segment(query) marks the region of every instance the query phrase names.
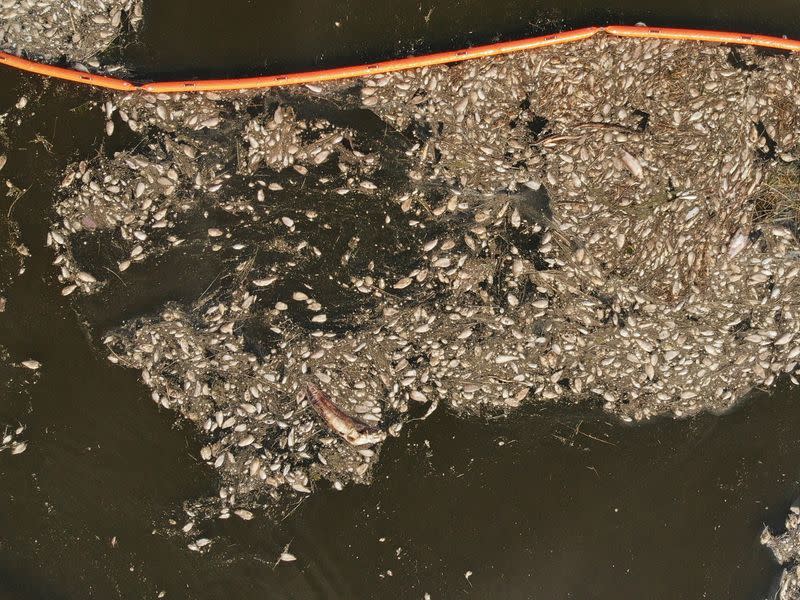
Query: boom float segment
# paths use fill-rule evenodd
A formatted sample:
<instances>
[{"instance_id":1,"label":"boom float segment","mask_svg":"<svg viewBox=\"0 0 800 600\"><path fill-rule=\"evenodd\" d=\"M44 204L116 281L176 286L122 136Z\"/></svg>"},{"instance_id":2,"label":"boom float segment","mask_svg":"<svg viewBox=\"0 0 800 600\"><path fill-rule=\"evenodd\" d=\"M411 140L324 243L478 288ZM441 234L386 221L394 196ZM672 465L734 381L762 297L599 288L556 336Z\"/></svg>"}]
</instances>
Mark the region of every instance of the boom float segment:
<instances>
[{"instance_id":1,"label":"boom float segment","mask_svg":"<svg viewBox=\"0 0 800 600\"><path fill-rule=\"evenodd\" d=\"M224 91L266 88L302 84L310 84L373 75L494 56L584 40L601 32L617 37L662 39L748 45L796 52L800 50L800 41L781 37L708 30L635 26L608 26L604 27L590 27L513 41L504 42L458 50L352 66L288 74L242 78L156 82L138 85L134 82L36 62L0 51L0 64L54 78L121 91L140 91L154 93L169 93L189 91Z\"/></svg>"}]
</instances>

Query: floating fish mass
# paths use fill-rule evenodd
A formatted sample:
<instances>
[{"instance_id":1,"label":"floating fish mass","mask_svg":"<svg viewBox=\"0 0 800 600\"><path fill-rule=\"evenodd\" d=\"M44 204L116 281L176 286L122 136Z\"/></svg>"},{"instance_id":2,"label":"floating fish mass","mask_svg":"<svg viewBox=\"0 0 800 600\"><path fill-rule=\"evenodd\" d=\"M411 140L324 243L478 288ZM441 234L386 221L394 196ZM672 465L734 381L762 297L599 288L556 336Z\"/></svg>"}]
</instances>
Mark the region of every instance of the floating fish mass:
<instances>
[{"instance_id":1,"label":"floating fish mass","mask_svg":"<svg viewBox=\"0 0 800 600\"><path fill-rule=\"evenodd\" d=\"M784 566L783 570L773 597L777 600L791 600L800 597L800 508L796 504L792 506L785 522L785 531L778 535L773 534L768 527L765 527L761 535L761 543L770 549L778 563Z\"/></svg>"},{"instance_id":2,"label":"floating fish mass","mask_svg":"<svg viewBox=\"0 0 800 600\"><path fill-rule=\"evenodd\" d=\"M728 409L756 386L769 386L784 374L794 381L800 349L797 214L800 182L796 161L800 124L797 57L742 48L733 62L727 46L672 41L597 37L565 46L304 88L219 94L109 95L100 107L145 138L135 149L76 163L66 170L47 243L55 251L56 274L64 295L109 294L122 278L144 275L159 259L192 247L219 256L225 271L194 301L170 304L106 333L110 361L139 370L154 402L195 423L203 443L201 458L221 474L219 498L203 507L227 517L260 499L307 495L326 479L338 489L349 482L369 482L382 443L355 446L334 431L308 401L309 384L324 393L341 413L393 438L413 415L443 406L468 414L511 411L525 402L592 402L626 422ZM103 243L117 268L95 270L76 245L91 236Z\"/></svg>"},{"instance_id":3,"label":"floating fish mass","mask_svg":"<svg viewBox=\"0 0 800 600\"><path fill-rule=\"evenodd\" d=\"M5 450L9 450L11 455L18 455L24 453L27 449L27 442L19 439L26 429L22 424L15 427L4 427L2 438L0 441L0 453Z\"/></svg>"},{"instance_id":4,"label":"floating fish mass","mask_svg":"<svg viewBox=\"0 0 800 600\"><path fill-rule=\"evenodd\" d=\"M143 18L143 0L70 0L66 2L54 2L46 0L0 0L0 49L15 54L22 54L47 61L60 61L65 55L74 68L96 72L109 70L107 66L101 65L95 56L109 47L125 28L137 29Z\"/></svg>"}]
</instances>

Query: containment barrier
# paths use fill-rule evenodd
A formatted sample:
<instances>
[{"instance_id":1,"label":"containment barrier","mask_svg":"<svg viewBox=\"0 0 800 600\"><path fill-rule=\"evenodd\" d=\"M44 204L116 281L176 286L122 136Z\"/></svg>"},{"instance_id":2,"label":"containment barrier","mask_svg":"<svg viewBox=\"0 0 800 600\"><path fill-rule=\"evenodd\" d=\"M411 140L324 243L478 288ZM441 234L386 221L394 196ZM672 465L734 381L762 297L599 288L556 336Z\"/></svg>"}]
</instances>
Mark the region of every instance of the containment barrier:
<instances>
[{"instance_id":1,"label":"containment barrier","mask_svg":"<svg viewBox=\"0 0 800 600\"><path fill-rule=\"evenodd\" d=\"M29 60L0 51L0 64L4 64L17 69L59 79L82 83L104 88L123 91L137 89L136 85L128 81L105 76L92 74L73 69L58 67Z\"/></svg>"},{"instance_id":2,"label":"containment barrier","mask_svg":"<svg viewBox=\"0 0 800 600\"><path fill-rule=\"evenodd\" d=\"M283 75L233 79L185 81L143 84L142 89L152 92L174 92L187 90L210 91L263 88L285 85L314 83L386 73L402 70L443 64L499 55L586 39L601 31L596 26L572 31L514 41L505 42L459 50L385 61L362 65Z\"/></svg>"},{"instance_id":3,"label":"containment barrier","mask_svg":"<svg viewBox=\"0 0 800 600\"><path fill-rule=\"evenodd\" d=\"M690 29L646 27L638 26L609 26L602 29L607 33L616 36L625 37L665 39L691 41L713 42L727 44L735 44L756 46L791 51L800 51L800 41L779 37L719 31Z\"/></svg>"},{"instance_id":4,"label":"containment barrier","mask_svg":"<svg viewBox=\"0 0 800 600\"><path fill-rule=\"evenodd\" d=\"M308 84L387 73L403 70L463 61L539 48L587 39L600 32L619 37L679 40L748 45L791 51L800 51L800 41L779 37L719 31L639 26L608 26L604 27L590 27L519 40L504 42L458 50L377 62L369 64L288 74L241 78L155 82L139 85L134 82L36 62L0 51L0 64L50 77L121 91L141 91L155 93L170 93L188 91L223 91L265 88L301 84Z\"/></svg>"}]
</instances>

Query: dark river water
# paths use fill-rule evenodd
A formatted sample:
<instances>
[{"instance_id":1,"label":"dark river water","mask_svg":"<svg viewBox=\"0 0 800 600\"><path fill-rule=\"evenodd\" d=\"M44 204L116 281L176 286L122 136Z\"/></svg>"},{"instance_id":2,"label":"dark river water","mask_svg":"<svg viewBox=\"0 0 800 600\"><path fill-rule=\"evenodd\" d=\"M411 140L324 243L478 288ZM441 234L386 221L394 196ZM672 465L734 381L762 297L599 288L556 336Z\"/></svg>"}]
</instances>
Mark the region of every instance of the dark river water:
<instances>
[{"instance_id":1,"label":"dark river water","mask_svg":"<svg viewBox=\"0 0 800 600\"><path fill-rule=\"evenodd\" d=\"M758 540L763 526L780 527L790 504L800 491L800 392L787 386L755 394L730 414L625 427L599 413L572 406L527 408L506 419L465 419L440 411L386 443L373 486L320 490L282 521L233 519L212 524L215 546L207 556L187 551L185 538L166 535L164 525L186 499L216 494L216 475L199 461L199 447L191 428L176 425L174 415L154 405L137 372L109 364L98 340L103 327L87 327L58 289L50 250L44 247L55 191L66 163L111 143L103 140L101 115L87 103L99 98L97 92L0 70L0 114L12 106L23 93L37 101L21 125L10 124L9 162L1 176L28 191L15 203L0 197L0 242L8 242L8 212L19 222L21 240L31 251L24 273L7 286L8 309L0 315L0 341L15 362L32 356L44 364L39 374L0 364L0 423L25 423L28 449L22 456L0 455L0 597L12 599L155 598L162 590L168 599L269 598L485 598L589 599L766 598L780 570ZM691 25L800 36L796 2L673 2L647 8L628 0L605 3L530 3L511 1L281 3L233 0L223 3L175 0L147 3L144 29L122 51L112 51L144 79L190 74L261 73L345 64L505 39L591 23L646 21L654 25ZM151 282L158 303L198 284L192 272ZM19 267L8 251L0 261L3 284ZM298 561L274 566L275 559L287 543Z\"/></svg>"},{"instance_id":2,"label":"dark river water","mask_svg":"<svg viewBox=\"0 0 800 600\"><path fill-rule=\"evenodd\" d=\"M708 28L800 37L797 0L778 0L756 3L745 0L674 0L670 2L647 0L576 1L552 0L496 0L489 2L478 0L379 0L321 0L312 4L250 0L230 0L223 5L200 0L147 1L144 27L136 42L124 50L125 63L143 77L152 79L193 75L210 77L234 74L273 73L361 63L518 38L590 25L646 23L650 25Z\"/></svg>"}]
</instances>

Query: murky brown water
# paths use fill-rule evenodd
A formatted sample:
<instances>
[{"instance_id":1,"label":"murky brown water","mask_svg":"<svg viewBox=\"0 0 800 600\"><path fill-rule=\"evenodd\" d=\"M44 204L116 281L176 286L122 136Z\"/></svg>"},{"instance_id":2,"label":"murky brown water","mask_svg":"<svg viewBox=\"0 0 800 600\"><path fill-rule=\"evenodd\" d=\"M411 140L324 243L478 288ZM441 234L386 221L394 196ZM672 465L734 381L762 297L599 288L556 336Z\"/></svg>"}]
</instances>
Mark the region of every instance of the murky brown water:
<instances>
[{"instance_id":1,"label":"murky brown water","mask_svg":"<svg viewBox=\"0 0 800 600\"><path fill-rule=\"evenodd\" d=\"M28 190L12 208L31 256L24 272L7 290L8 310L0 315L0 341L15 361L31 357L44 363L39 374L0 366L0 423L24 422L29 449L19 457L0 453L0 594L9 598L154 598L161 589L171 598L421 598L426 591L434 598L764 598L779 570L757 539L764 524L778 528L800 487L800 415L797 389L780 387L772 394L758 394L730 414L628 427L606 422L603 413L564 408L529 408L510 419L462 420L441 411L385 445L374 486L319 491L282 522L221 520L208 531L217 541L212 553L202 556L187 551L184 538L162 535L164 520L178 513L183 499L216 493L215 474L199 462L192 430L175 427L173 414L156 408L135 372L109 364L98 340L91 339L54 281L51 252L43 247L55 189L67 162L125 141L103 138L102 115L87 105L96 92L0 70L0 114L24 94L39 99L21 125L6 124L12 141L3 177ZM605 12L564 12L511 2L492 6L453 2L466 16L455 20L439 5L424 22L429 6L406 5L384 11L352 3L302 9L237 2L222 12L174 3L149 3L141 41L127 49L128 62L140 73L219 73L228 66L245 71L262 61L264 71L351 62L489 39L497 33L526 34L537 13L571 23L618 19ZM135 303L91 307L93 332L176 300L196 297L218 273L212 260L178 272L163 263L149 284L150 292ZM792 3L772 4L757 16L744 7L721 9L704 25L794 34L781 28ZM699 25L704 7L675 5L657 14L622 3L612 9L628 19ZM299 560L273 568L278 553L288 543ZM9 199L0 198L0 240L5 244ZM0 253L0 273L16 272L15 256Z\"/></svg>"}]
</instances>

